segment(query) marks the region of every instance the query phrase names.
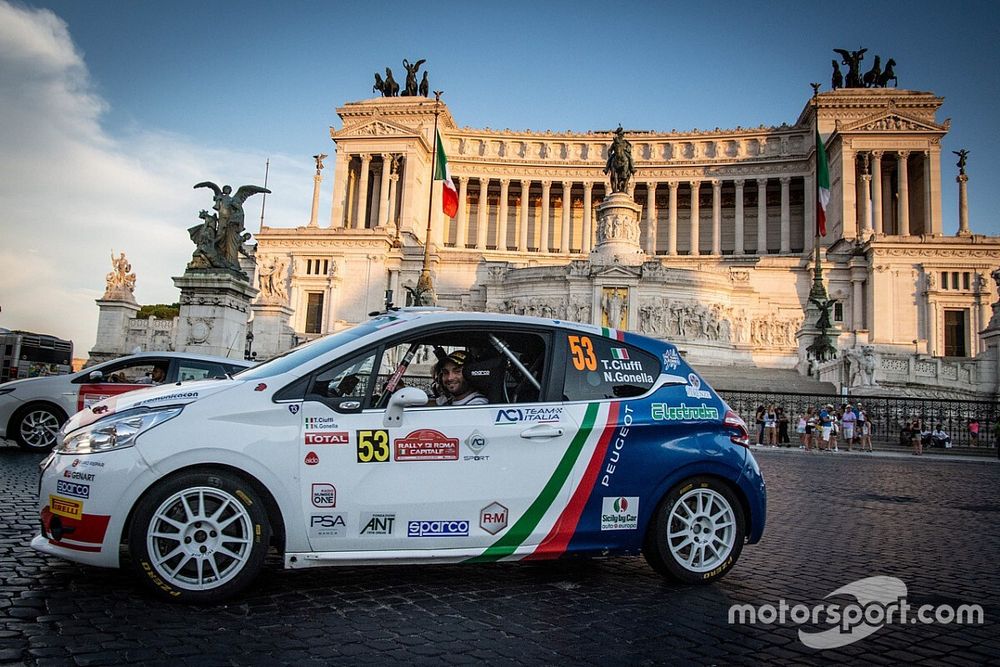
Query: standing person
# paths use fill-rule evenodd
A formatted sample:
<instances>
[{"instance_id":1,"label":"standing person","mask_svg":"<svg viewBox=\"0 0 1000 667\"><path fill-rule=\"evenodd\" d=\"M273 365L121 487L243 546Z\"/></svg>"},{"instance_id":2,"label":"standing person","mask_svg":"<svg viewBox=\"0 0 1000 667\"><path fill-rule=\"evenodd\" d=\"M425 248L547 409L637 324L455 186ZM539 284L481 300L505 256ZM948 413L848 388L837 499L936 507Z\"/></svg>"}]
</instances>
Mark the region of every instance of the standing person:
<instances>
[{"instance_id":1,"label":"standing person","mask_svg":"<svg viewBox=\"0 0 1000 667\"><path fill-rule=\"evenodd\" d=\"M806 432L807 422L805 413L800 413L796 419L796 432L798 435L800 443L800 449L805 449L807 435Z\"/></svg>"},{"instance_id":2,"label":"standing person","mask_svg":"<svg viewBox=\"0 0 1000 667\"><path fill-rule=\"evenodd\" d=\"M855 435L855 428L857 416L851 403L847 403L841 421L843 429L843 436L848 447L849 452L853 451L853 446Z\"/></svg>"},{"instance_id":3,"label":"standing person","mask_svg":"<svg viewBox=\"0 0 1000 667\"><path fill-rule=\"evenodd\" d=\"M770 404L766 409L763 416L764 434L764 444L773 447L777 447L776 433L777 431L777 416L774 404Z\"/></svg>"},{"instance_id":4,"label":"standing person","mask_svg":"<svg viewBox=\"0 0 1000 667\"><path fill-rule=\"evenodd\" d=\"M807 409L806 417L807 421L806 430L805 449L810 452L814 451L813 447L816 446L818 449L818 441L817 434L819 429L818 424L818 417L815 408L811 407Z\"/></svg>"},{"instance_id":5,"label":"standing person","mask_svg":"<svg viewBox=\"0 0 1000 667\"><path fill-rule=\"evenodd\" d=\"M872 425L864 408L860 402L857 406L857 422L859 430L860 444L861 450L872 453L871 437Z\"/></svg>"},{"instance_id":6,"label":"standing person","mask_svg":"<svg viewBox=\"0 0 1000 667\"><path fill-rule=\"evenodd\" d=\"M970 445L977 448L978 444L980 425L977 419L974 417L969 420L968 429L970 437Z\"/></svg>"},{"instance_id":7,"label":"standing person","mask_svg":"<svg viewBox=\"0 0 1000 667\"><path fill-rule=\"evenodd\" d=\"M922 435L921 437L922 425L920 419L916 417L910 424L909 429L910 437L914 455L922 455Z\"/></svg>"},{"instance_id":8,"label":"standing person","mask_svg":"<svg viewBox=\"0 0 1000 667\"><path fill-rule=\"evenodd\" d=\"M832 403L822 407L819 414L818 424L820 432L821 443L819 445L820 451L830 451L830 440L832 428L832 423L831 414L833 410Z\"/></svg>"},{"instance_id":9,"label":"standing person","mask_svg":"<svg viewBox=\"0 0 1000 667\"><path fill-rule=\"evenodd\" d=\"M757 432L757 436L756 441L758 446L763 444L764 432L764 418L765 408L763 405L759 405L755 412L755 424Z\"/></svg>"},{"instance_id":10,"label":"standing person","mask_svg":"<svg viewBox=\"0 0 1000 667\"><path fill-rule=\"evenodd\" d=\"M840 419L842 408L835 408L830 410L831 425L830 438L830 449L835 452L839 452L838 441L840 434Z\"/></svg>"},{"instance_id":11,"label":"standing person","mask_svg":"<svg viewBox=\"0 0 1000 667\"><path fill-rule=\"evenodd\" d=\"M778 445L790 446L789 431L789 420L788 416L784 410L783 406L778 406L776 410L778 421Z\"/></svg>"}]
</instances>

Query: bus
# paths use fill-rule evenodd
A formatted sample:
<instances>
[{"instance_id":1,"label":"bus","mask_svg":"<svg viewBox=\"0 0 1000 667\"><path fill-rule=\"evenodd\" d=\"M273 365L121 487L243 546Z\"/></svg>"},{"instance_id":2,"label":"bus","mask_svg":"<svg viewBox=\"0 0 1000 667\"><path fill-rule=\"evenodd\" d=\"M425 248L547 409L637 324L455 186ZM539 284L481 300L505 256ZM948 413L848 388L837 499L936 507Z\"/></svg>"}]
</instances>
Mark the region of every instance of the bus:
<instances>
[{"instance_id":1,"label":"bus","mask_svg":"<svg viewBox=\"0 0 1000 667\"><path fill-rule=\"evenodd\" d=\"M17 379L71 373L73 346L72 341L58 338L53 336L22 331L12 331L0 328L0 383Z\"/></svg>"}]
</instances>

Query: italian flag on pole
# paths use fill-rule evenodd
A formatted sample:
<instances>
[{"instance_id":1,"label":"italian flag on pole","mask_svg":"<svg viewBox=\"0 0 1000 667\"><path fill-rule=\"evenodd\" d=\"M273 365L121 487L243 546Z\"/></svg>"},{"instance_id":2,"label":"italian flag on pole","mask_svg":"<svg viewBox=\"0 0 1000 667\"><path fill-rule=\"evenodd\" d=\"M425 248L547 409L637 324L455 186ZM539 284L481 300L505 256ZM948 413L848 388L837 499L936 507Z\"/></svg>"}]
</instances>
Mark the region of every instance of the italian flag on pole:
<instances>
[{"instance_id":1,"label":"italian flag on pole","mask_svg":"<svg viewBox=\"0 0 1000 667\"><path fill-rule=\"evenodd\" d=\"M831 198L829 168L824 143L816 127L816 163L817 185L817 235L825 237L826 233L826 212Z\"/></svg>"},{"instance_id":2,"label":"italian flag on pole","mask_svg":"<svg viewBox=\"0 0 1000 667\"><path fill-rule=\"evenodd\" d=\"M447 161L439 131L436 135L436 154L435 173L434 180L442 180L442 205L444 214L449 217L453 217L457 214L458 206L458 193L450 174Z\"/></svg>"}]
</instances>

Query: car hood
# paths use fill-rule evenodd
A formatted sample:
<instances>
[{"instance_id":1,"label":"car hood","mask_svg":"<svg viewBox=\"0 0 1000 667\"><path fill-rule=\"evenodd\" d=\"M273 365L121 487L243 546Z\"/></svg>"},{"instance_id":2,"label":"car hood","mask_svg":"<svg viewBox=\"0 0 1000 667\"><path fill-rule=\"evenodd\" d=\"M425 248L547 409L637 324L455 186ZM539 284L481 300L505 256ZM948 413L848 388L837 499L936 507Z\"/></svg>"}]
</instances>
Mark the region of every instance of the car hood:
<instances>
[{"instance_id":1,"label":"car hood","mask_svg":"<svg viewBox=\"0 0 1000 667\"><path fill-rule=\"evenodd\" d=\"M132 391L125 394L110 397L100 401L72 416L64 427L64 432L68 433L108 416L134 408L156 408L168 406L184 405L224 391L244 382L238 380L220 379L171 384Z\"/></svg>"},{"instance_id":2,"label":"car hood","mask_svg":"<svg viewBox=\"0 0 1000 667\"><path fill-rule=\"evenodd\" d=\"M17 396L18 392L24 393L29 390L32 396L40 392L44 393L48 388L65 385L71 376L67 375L54 375L49 376L30 378L25 378L14 380L1 384L0 387L5 389L14 388L13 396Z\"/></svg>"}]
</instances>

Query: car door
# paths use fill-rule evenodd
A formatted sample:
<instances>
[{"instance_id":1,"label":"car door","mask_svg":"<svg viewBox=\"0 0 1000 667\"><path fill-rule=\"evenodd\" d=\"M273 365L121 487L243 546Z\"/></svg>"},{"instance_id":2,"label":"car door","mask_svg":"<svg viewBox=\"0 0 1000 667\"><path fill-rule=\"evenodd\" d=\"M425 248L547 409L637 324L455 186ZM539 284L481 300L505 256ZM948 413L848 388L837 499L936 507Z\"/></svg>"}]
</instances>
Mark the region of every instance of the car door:
<instances>
[{"instance_id":1,"label":"car door","mask_svg":"<svg viewBox=\"0 0 1000 667\"><path fill-rule=\"evenodd\" d=\"M498 550L506 555L531 549L548 535L570 495L568 481L580 450L572 451L579 425L573 414L561 402L510 397L489 405L465 406L422 405L405 408L400 424L385 425L386 410L372 397L382 391L411 344L406 341L377 352L378 361L367 352L317 377L333 391L350 375L365 371L349 401L341 397L309 398L303 402L303 437L302 466L311 544L315 550ZM406 386L418 386L428 376L403 375ZM354 399L367 395L363 408L355 413ZM548 395L543 376L541 399ZM547 355L537 367L547 368Z\"/></svg>"}]
</instances>

